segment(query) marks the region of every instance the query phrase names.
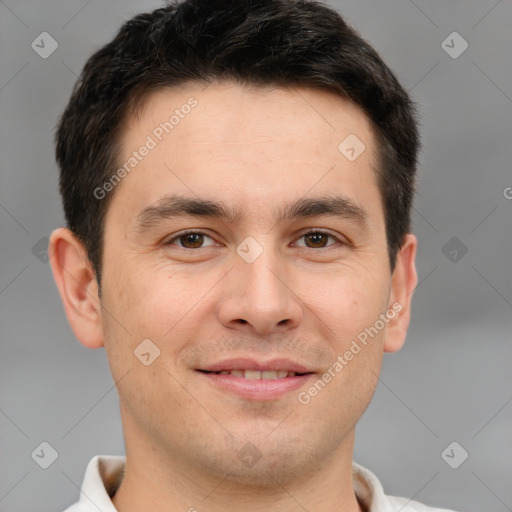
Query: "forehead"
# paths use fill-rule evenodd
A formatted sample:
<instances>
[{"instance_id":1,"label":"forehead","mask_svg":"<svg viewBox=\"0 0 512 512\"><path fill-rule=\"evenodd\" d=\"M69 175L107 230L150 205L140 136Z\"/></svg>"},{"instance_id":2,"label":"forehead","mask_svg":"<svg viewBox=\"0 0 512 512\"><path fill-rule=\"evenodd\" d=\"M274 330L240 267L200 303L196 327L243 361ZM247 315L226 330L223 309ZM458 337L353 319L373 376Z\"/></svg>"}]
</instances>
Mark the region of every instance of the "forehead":
<instances>
[{"instance_id":1,"label":"forehead","mask_svg":"<svg viewBox=\"0 0 512 512\"><path fill-rule=\"evenodd\" d=\"M156 138L171 134L175 142L189 135L192 128L199 143L203 134L207 136L207 142L213 142L212 137L216 136L220 140L241 140L248 135L253 139L259 134L264 140L309 135L316 144L319 137L325 138L326 133L332 132L334 143L345 130L357 131L364 137L371 136L372 126L366 114L359 106L335 93L322 89L296 86L285 88L236 84L229 82L214 82L208 85L191 82L177 87L160 89L146 95L139 103L140 107L126 117L124 124L127 128L123 136L126 143L141 130L154 132ZM297 118L304 118L304 123L296 124ZM167 123L167 131L162 125ZM331 136L325 142L330 142Z\"/></svg>"},{"instance_id":2,"label":"forehead","mask_svg":"<svg viewBox=\"0 0 512 512\"><path fill-rule=\"evenodd\" d=\"M297 87L293 88L247 87L231 83L214 83L207 86L193 83L176 88L158 90L147 97L140 111L126 118L124 132L121 137L121 151L118 164L129 169L115 192L114 203L129 195L130 211L139 210L171 193L183 193L203 197L219 196L247 211L267 202L270 195L277 201L286 198L290 201L311 191L317 195L328 192L339 185L346 196L373 194L373 202L379 203L375 176L375 142L370 121L360 108L336 94L323 90Z\"/></svg>"}]
</instances>

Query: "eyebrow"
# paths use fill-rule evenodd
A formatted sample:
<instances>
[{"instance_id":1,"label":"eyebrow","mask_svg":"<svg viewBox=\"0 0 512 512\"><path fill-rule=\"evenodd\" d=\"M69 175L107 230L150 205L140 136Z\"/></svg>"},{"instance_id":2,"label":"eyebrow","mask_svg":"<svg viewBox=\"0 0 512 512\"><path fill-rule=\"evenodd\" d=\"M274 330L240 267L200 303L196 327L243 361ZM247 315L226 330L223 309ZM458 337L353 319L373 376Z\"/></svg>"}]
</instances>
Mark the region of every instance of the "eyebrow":
<instances>
[{"instance_id":1,"label":"eyebrow","mask_svg":"<svg viewBox=\"0 0 512 512\"><path fill-rule=\"evenodd\" d=\"M155 203L143 209L138 215L136 221L136 228L140 231L153 228L161 222L172 218L188 216L219 219L231 223L237 222L245 218L245 214L218 201L183 196L174 194L163 197ZM272 212L274 221L278 223L287 220L299 218L309 218L323 215L344 218L355 222L366 229L368 215L364 208L347 198L340 196L323 196L314 198L300 198Z\"/></svg>"}]
</instances>

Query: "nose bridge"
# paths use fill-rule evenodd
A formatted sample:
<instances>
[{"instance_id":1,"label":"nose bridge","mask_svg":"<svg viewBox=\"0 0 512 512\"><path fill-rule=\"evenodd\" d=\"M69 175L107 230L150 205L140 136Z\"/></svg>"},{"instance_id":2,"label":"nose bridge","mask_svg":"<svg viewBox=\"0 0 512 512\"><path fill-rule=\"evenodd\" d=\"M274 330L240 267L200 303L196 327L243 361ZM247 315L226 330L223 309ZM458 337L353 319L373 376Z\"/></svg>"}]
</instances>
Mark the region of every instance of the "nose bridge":
<instances>
[{"instance_id":1,"label":"nose bridge","mask_svg":"<svg viewBox=\"0 0 512 512\"><path fill-rule=\"evenodd\" d=\"M260 236L258 241L251 237L246 238L236 249L235 265L229 276L228 289L221 300L219 311L221 321L225 324L236 325L251 324L254 330L268 334L277 328L298 326L302 315L302 309L297 296L293 291L293 283L287 283L289 273L283 261L276 252L271 236L264 237Z\"/></svg>"},{"instance_id":2,"label":"nose bridge","mask_svg":"<svg viewBox=\"0 0 512 512\"><path fill-rule=\"evenodd\" d=\"M251 262L244 260L238 263L239 272L243 277L242 282L246 283L246 290L249 296L252 293L258 295L262 293L269 296L268 299L284 297L285 294L283 289L286 271L280 267L279 260L275 253L274 248L268 243L257 258Z\"/></svg>"},{"instance_id":3,"label":"nose bridge","mask_svg":"<svg viewBox=\"0 0 512 512\"><path fill-rule=\"evenodd\" d=\"M272 241L272 236L267 236L257 235L257 239L252 236L246 237L236 248L236 261L234 271L237 279L242 283L243 295L258 294L267 290L275 293L279 291L279 287L276 282L277 278L275 274L276 269L279 264Z\"/></svg>"}]
</instances>

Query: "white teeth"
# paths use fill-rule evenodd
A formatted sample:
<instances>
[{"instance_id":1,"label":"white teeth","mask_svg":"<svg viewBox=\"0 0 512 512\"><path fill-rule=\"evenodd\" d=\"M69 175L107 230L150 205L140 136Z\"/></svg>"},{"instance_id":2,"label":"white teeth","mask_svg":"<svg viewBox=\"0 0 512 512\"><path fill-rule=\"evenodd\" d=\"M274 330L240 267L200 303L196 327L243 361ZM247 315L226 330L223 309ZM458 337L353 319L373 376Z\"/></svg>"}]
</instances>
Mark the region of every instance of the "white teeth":
<instances>
[{"instance_id":1,"label":"white teeth","mask_svg":"<svg viewBox=\"0 0 512 512\"><path fill-rule=\"evenodd\" d=\"M296 376L295 372L283 370L269 370L265 371L249 370L224 370L217 373L223 375L232 375L237 377L244 378L250 380L270 380Z\"/></svg>"}]
</instances>

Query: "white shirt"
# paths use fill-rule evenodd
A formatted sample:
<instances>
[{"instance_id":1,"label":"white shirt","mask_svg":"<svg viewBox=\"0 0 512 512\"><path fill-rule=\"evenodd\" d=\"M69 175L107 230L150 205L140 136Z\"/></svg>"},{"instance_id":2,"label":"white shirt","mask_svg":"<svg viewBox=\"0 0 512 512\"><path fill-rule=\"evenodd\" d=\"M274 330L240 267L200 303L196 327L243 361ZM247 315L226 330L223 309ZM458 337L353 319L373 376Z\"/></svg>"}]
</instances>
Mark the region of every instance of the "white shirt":
<instances>
[{"instance_id":1,"label":"white shirt","mask_svg":"<svg viewBox=\"0 0 512 512\"><path fill-rule=\"evenodd\" d=\"M88 464L83 482L79 501L68 508L64 512L118 512L111 500L121 482L124 475L125 457L119 456L94 456ZM381 483L371 471L353 462L353 488L358 499L369 512L455 512L445 509L433 508L405 498L385 495Z\"/></svg>"}]
</instances>

